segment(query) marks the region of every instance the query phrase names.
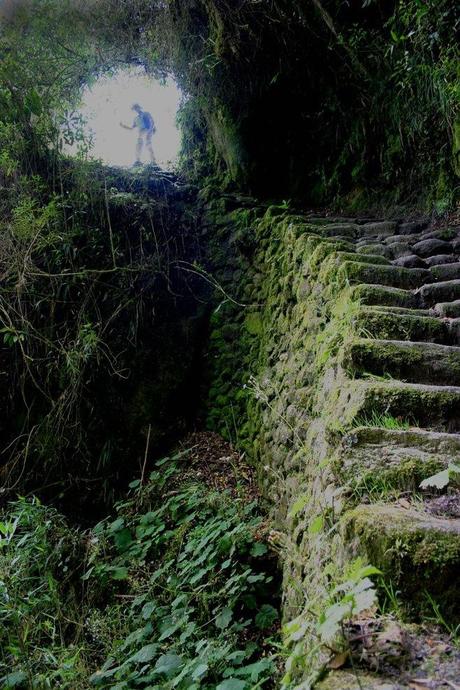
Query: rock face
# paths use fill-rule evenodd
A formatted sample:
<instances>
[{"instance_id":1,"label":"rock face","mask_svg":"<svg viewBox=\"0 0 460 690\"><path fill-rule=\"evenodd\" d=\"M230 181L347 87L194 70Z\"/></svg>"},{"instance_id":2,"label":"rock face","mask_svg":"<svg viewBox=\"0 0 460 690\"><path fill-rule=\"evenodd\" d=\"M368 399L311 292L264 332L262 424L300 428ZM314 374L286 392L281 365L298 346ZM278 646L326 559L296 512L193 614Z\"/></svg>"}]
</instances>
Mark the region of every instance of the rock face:
<instances>
[{"instance_id":1,"label":"rock face","mask_svg":"<svg viewBox=\"0 0 460 690\"><path fill-rule=\"evenodd\" d=\"M214 315L209 356L212 363L209 424L222 431L236 428L240 444L257 467L285 546L283 551L285 619L295 621L288 675L291 680L311 682L315 671L327 662L327 650L318 650L318 621L313 614L335 599L331 593L355 563L372 563L397 594L407 617L417 622L430 612L434 600L446 619L455 621L460 611L460 587L456 579L460 566L460 522L449 514L431 514L420 482L460 460L460 293L459 228L430 231L426 222L361 222L357 219L325 219L291 216L280 209L233 210L218 227L216 240L228 249L238 236L254 238L250 254L233 253L234 270L239 270L239 284L223 284L235 303L228 302ZM370 688L412 687L396 681L389 666L383 674L363 665L362 672ZM362 687L355 677L339 671L324 684L324 688ZM225 324L237 324L238 335L231 345L224 338ZM219 208L212 221L223 217Z\"/></svg>"}]
</instances>

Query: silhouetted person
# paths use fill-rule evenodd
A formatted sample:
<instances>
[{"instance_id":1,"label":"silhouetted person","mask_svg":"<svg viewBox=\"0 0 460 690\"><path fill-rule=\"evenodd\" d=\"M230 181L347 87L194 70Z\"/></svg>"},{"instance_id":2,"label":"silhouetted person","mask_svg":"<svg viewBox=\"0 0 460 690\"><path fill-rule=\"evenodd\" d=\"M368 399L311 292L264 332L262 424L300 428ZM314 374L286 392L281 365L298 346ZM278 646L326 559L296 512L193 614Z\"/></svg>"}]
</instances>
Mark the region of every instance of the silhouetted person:
<instances>
[{"instance_id":1,"label":"silhouetted person","mask_svg":"<svg viewBox=\"0 0 460 690\"><path fill-rule=\"evenodd\" d=\"M122 127L129 130L138 129L138 136L136 148L136 158L135 165L141 165L141 157L144 144L144 141L152 163L156 163L152 145L152 137L156 130L152 115L148 112L143 110L139 104L134 104L131 109L137 113L132 126L130 126L120 123Z\"/></svg>"}]
</instances>

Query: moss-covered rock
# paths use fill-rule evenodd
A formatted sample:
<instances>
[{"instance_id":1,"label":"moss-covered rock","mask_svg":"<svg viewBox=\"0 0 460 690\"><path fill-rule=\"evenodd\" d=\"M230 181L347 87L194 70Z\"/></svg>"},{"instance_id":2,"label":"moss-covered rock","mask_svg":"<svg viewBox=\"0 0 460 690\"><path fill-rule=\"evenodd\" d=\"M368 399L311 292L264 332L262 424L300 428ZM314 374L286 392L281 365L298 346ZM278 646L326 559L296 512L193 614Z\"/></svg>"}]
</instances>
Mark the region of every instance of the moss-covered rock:
<instances>
[{"instance_id":1,"label":"moss-covered rock","mask_svg":"<svg viewBox=\"0 0 460 690\"><path fill-rule=\"evenodd\" d=\"M342 519L342 531L345 542L353 554L363 554L402 590L405 595L419 611L427 610L427 591L442 603L442 610L451 617L458 615L460 604L460 593L457 586L456 575L460 567L460 520L438 518L414 509L405 509L395 505L362 505L346 514Z\"/></svg>"}]
</instances>

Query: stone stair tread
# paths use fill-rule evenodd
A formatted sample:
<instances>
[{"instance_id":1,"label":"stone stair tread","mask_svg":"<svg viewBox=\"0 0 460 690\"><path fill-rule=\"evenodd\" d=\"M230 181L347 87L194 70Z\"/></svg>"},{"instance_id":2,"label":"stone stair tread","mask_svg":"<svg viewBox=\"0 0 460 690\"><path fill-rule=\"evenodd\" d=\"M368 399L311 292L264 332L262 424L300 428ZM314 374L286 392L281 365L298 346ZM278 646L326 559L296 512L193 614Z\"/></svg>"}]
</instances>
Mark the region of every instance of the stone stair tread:
<instances>
[{"instance_id":1,"label":"stone stair tread","mask_svg":"<svg viewBox=\"0 0 460 690\"><path fill-rule=\"evenodd\" d=\"M398 232L405 235L411 235L425 229L428 225L429 221L430 220L424 219L423 220L413 221L407 221L400 224L398 228Z\"/></svg>"},{"instance_id":2,"label":"stone stair tread","mask_svg":"<svg viewBox=\"0 0 460 690\"><path fill-rule=\"evenodd\" d=\"M404 243L412 245L416 243L418 239L422 235L410 235L410 236L403 234L395 234L391 236L384 239L383 241L385 244L396 243Z\"/></svg>"},{"instance_id":3,"label":"stone stair tread","mask_svg":"<svg viewBox=\"0 0 460 690\"><path fill-rule=\"evenodd\" d=\"M451 462L460 462L460 434L428 431L417 427L406 429L392 429L376 426L363 426L352 430L345 435L337 452L337 472L344 481L356 485L366 481L369 475L374 480L380 478L385 480L385 486L402 490L417 489L422 480L447 467Z\"/></svg>"},{"instance_id":4,"label":"stone stair tread","mask_svg":"<svg viewBox=\"0 0 460 690\"><path fill-rule=\"evenodd\" d=\"M430 593L439 603L447 620L457 620L460 607L460 591L458 587L458 574L460 570L460 519L435 516L423 510L423 504L417 503L417 508L396 503L375 503L360 505L346 512L341 519L341 531L350 556L355 558L361 556L381 570L385 577L391 577L394 586L398 588L401 598L409 603L412 608L424 610L427 604L426 592Z\"/></svg>"},{"instance_id":5,"label":"stone stair tread","mask_svg":"<svg viewBox=\"0 0 460 690\"><path fill-rule=\"evenodd\" d=\"M436 281L443 281L455 279L460 277L460 262L451 262L443 264L434 265L429 268L430 273L432 273Z\"/></svg>"},{"instance_id":6,"label":"stone stair tread","mask_svg":"<svg viewBox=\"0 0 460 690\"><path fill-rule=\"evenodd\" d=\"M379 339L369 341L372 343L384 345L386 343L391 344L395 346L399 346L404 349L419 349L427 351L435 352L441 356L444 354L453 353L460 355L460 347L446 344L428 343L424 341L416 342L418 341L410 341L386 339L379 340Z\"/></svg>"},{"instance_id":7,"label":"stone stair tread","mask_svg":"<svg viewBox=\"0 0 460 690\"><path fill-rule=\"evenodd\" d=\"M410 690L410 686L401 683L393 678L385 678L381 675L377 676L360 671L347 671L341 670L329 674L326 678L315 685L318 690Z\"/></svg>"},{"instance_id":8,"label":"stone stair tread","mask_svg":"<svg viewBox=\"0 0 460 690\"><path fill-rule=\"evenodd\" d=\"M349 511L350 515L359 516L364 522L370 520L373 525L378 524L381 531L387 534L398 533L402 530L411 533L415 531L432 532L439 534L446 534L460 538L460 518L451 518L435 516L418 508L412 507L405 507L395 504L376 503L372 504L363 504ZM456 558L460 559L460 540L459 538Z\"/></svg>"},{"instance_id":9,"label":"stone stair tread","mask_svg":"<svg viewBox=\"0 0 460 690\"><path fill-rule=\"evenodd\" d=\"M420 298L421 302L421 306L433 306L440 302L448 302L460 300L460 279L451 280L427 284L417 289L416 293Z\"/></svg>"},{"instance_id":10,"label":"stone stair tread","mask_svg":"<svg viewBox=\"0 0 460 690\"><path fill-rule=\"evenodd\" d=\"M440 254L425 258L424 261L428 266L432 266L458 262L458 256L454 255Z\"/></svg>"},{"instance_id":11,"label":"stone stair tread","mask_svg":"<svg viewBox=\"0 0 460 690\"><path fill-rule=\"evenodd\" d=\"M453 253L453 248L451 243L447 241L433 237L428 237L415 243L412 247L414 253L417 254L423 258L437 254L448 254Z\"/></svg>"},{"instance_id":12,"label":"stone stair tread","mask_svg":"<svg viewBox=\"0 0 460 690\"><path fill-rule=\"evenodd\" d=\"M405 380L418 383L439 383L460 385L460 347L436 343L400 340L358 338L344 346L342 353L342 366L358 375L362 372L368 372L382 376L388 374L400 380Z\"/></svg>"},{"instance_id":13,"label":"stone stair tread","mask_svg":"<svg viewBox=\"0 0 460 690\"><path fill-rule=\"evenodd\" d=\"M391 260L393 257L392 251L385 245L378 243L368 243L358 244L356 249L357 253L362 254L375 254L383 256Z\"/></svg>"},{"instance_id":14,"label":"stone stair tread","mask_svg":"<svg viewBox=\"0 0 460 690\"><path fill-rule=\"evenodd\" d=\"M345 426L374 414L389 415L409 422L423 428L452 432L460 431L460 386L440 386L431 384L411 383L396 381L379 381L360 379L350 379L346 381L337 381L334 404L335 412L339 421Z\"/></svg>"},{"instance_id":15,"label":"stone stair tread","mask_svg":"<svg viewBox=\"0 0 460 690\"><path fill-rule=\"evenodd\" d=\"M395 233L397 226L397 221L378 221L376 222L370 222L363 224L359 226L359 237L363 238L367 237L372 236L384 237L393 235Z\"/></svg>"},{"instance_id":16,"label":"stone stair tread","mask_svg":"<svg viewBox=\"0 0 460 690\"><path fill-rule=\"evenodd\" d=\"M375 426L364 426L354 429L343 437L343 444L355 446L365 444L375 445L377 447L382 447L382 441L386 449L391 446L418 447L423 447L433 452L460 453L460 433L451 433L435 431L431 431L416 427L411 427L407 429L392 429Z\"/></svg>"},{"instance_id":17,"label":"stone stair tread","mask_svg":"<svg viewBox=\"0 0 460 690\"><path fill-rule=\"evenodd\" d=\"M366 283L361 283L353 287L353 295L364 305L370 306L407 308L409 309L419 307L420 300L417 294L410 290L406 290L399 288Z\"/></svg>"},{"instance_id":18,"label":"stone stair tread","mask_svg":"<svg viewBox=\"0 0 460 690\"><path fill-rule=\"evenodd\" d=\"M394 287L401 289L414 289L420 287L434 278L428 269L417 268L411 269L393 265L371 266L354 262L346 261L340 267L339 271L352 284L362 283L365 284L376 284L380 286Z\"/></svg>"},{"instance_id":19,"label":"stone stair tread","mask_svg":"<svg viewBox=\"0 0 460 690\"><path fill-rule=\"evenodd\" d=\"M364 306L360 308L355 318L355 329L358 335L366 336L379 339L390 339L404 341L429 342L433 343L448 344L455 341L448 324L425 311L420 315L410 310L391 308L369 307Z\"/></svg>"},{"instance_id":20,"label":"stone stair tread","mask_svg":"<svg viewBox=\"0 0 460 690\"><path fill-rule=\"evenodd\" d=\"M424 317L429 317L438 319L438 317L433 316L432 310L428 309L422 309L399 307L394 306L376 305L363 306L364 309L371 311L371 310L376 312L393 314L396 316L410 316L419 318Z\"/></svg>"},{"instance_id":21,"label":"stone stair tread","mask_svg":"<svg viewBox=\"0 0 460 690\"><path fill-rule=\"evenodd\" d=\"M325 237L330 237L336 235L340 235L344 236L348 238L356 238L358 230L358 225L351 223L346 223L342 224L338 223L334 223L324 226L321 230L321 234Z\"/></svg>"},{"instance_id":22,"label":"stone stair tread","mask_svg":"<svg viewBox=\"0 0 460 690\"><path fill-rule=\"evenodd\" d=\"M310 216L306 215L308 216L303 216L303 221L309 224L323 226L323 225L340 224L356 224L356 218L327 217L315 216Z\"/></svg>"},{"instance_id":23,"label":"stone stair tread","mask_svg":"<svg viewBox=\"0 0 460 690\"><path fill-rule=\"evenodd\" d=\"M444 318L453 318L460 317L460 299L449 302L443 302L435 304L431 311L437 316Z\"/></svg>"},{"instance_id":24,"label":"stone stair tread","mask_svg":"<svg viewBox=\"0 0 460 690\"><path fill-rule=\"evenodd\" d=\"M405 253L392 261L393 265L400 266L407 268L427 268L426 262L416 255L408 253Z\"/></svg>"},{"instance_id":25,"label":"stone stair tread","mask_svg":"<svg viewBox=\"0 0 460 690\"><path fill-rule=\"evenodd\" d=\"M337 253L337 257L341 262L346 261L352 261L362 263L385 265L389 265L391 264L390 260L385 257L381 255L365 254L361 254L354 252L349 252L339 251Z\"/></svg>"}]
</instances>

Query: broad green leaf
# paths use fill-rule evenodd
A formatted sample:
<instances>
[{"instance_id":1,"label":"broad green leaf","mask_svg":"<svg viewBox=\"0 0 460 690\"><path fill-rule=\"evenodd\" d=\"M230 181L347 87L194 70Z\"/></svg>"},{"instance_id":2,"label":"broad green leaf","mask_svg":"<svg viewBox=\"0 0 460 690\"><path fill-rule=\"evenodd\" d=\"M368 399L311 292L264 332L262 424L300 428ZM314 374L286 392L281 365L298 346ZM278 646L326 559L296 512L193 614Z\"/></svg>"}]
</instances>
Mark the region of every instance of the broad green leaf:
<instances>
[{"instance_id":1,"label":"broad green leaf","mask_svg":"<svg viewBox=\"0 0 460 690\"><path fill-rule=\"evenodd\" d=\"M172 672L177 670L181 667L182 663L182 658L175 654L163 654L158 660L155 666L154 671L158 674L162 673L168 675Z\"/></svg>"},{"instance_id":2,"label":"broad green leaf","mask_svg":"<svg viewBox=\"0 0 460 690\"><path fill-rule=\"evenodd\" d=\"M143 606L142 611L142 617L144 620L148 620L151 616L157 605L155 602L148 602Z\"/></svg>"},{"instance_id":3,"label":"broad green leaf","mask_svg":"<svg viewBox=\"0 0 460 690\"><path fill-rule=\"evenodd\" d=\"M152 660L156 655L158 651L158 644L150 644L143 647L135 654L129 658L129 661L137 663L146 663Z\"/></svg>"},{"instance_id":4,"label":"broad green leaf","mask_svg":"<svg viewBox=\"0 0 460 690\"><path fill-rule=\"evenodd\" d=\"M245 690L249 687L246 682L235 678L230 678L225 680L217 686L216 690Z\"/></svg>"},{"instance_id":5,"label":"broad green leaf","mask_svg":"<svg viewBox=\"0 0 460 690\"><path fill-rule=\"evenodd\" d=\"M359 569L352 577L353 581L358 581L373 575L382 575L382 571L375 567L376 566L368 565Z\"/></svg>"},{"instance_id":6,"label":"broad green leaf","mask_svg":"<svg viewBox=\"0 0 460 690\"><path fill-rule=\"evenodd\" d=\"M2 686L3 690L7 690L10 688L15 688L21 685L26 681L28 677L27 673L23 671L16 671L11 673L10 673L0 679Z\"/></svg>"},{"instance_id":7,"label":"broad green leaf","mask_svg":"<svg viewBox=\"0 0 460 690\"><path fill-rule=\"evenodd\" d=\"M105 680L114 676L117 671L122 667L117 666L110 669L104 670L104 668L95 672L95 673L90 676L89 681L91 685L99 685L105 682ZM112 664L113 662L112 658L111 660Z\"/></svg>"},{"instance_id":8,"label":"broad green leaf","mask_svg":"<svg viewBox=\"0 0 460 690\"><path fill-rule=\"evenodd\" d=\"M161 642L175 634L178 630L182 628L184 621L182 620L177 620L171 623L171 618L168 618L160 627L161 636L157 639Z\"/></svg>"},{"instance_id":9,"label":"broad green leaf","mask_svg":"<svg viewBox=\"0 0 460 690\"><path fill-rule=\"evenodd\" d=\"M424 489L430 487L441 489L448 485L450 480L449 469L446 469L424 480L420 484L420 488Z\"/></svg>"},{"instance_id":10,"label":"broad green leaf","mask_svg":"<svg viewBox=\"0 0 460 690\"><path fill-rule=\"evenodd\" d=\"M121 530L116 532L114 536L114 541L116 546L118 550L122 552L126 550L128 546L132 543L133 540L131 532L128 528L124 528Z\"/></svg>"},{"instance_id":11,"label":"broad green leaf","mask_svg":"<svg viewBox=\"0 0 460 690\"><path fill-rule=\"evenodd\" d=\"M376 599L376 593L374 589L367 589L363 591L356 594L355 599L355 604L353 607L353 616L364 611L371 608L375 603Z\"/></svg>"},{"instance_id":12,"label":"broad green leaf","mask_svg":"<svg viewBox=\"0 0 460 690\"><path fill-rule=\"evenodd\" d=\"M308 531L311 535L313 535L317 534L321 531L323 527L324 521L322 516L317 516L311 523L309 526Z\"/></svg>"},{"instance_id":13,"label":"broad green leaf","mask_svg":"<svg viewBox=\"0 0 460 690\"><path fill-rule=\"evenodd\" d=\"M267 553L267 545L262 542L255 542L252 547L250 553L251 556L256 557L261 556Z\"/></svg>"},{"instance_id":14,"label":"broad green leaf","mask_svg":"<svg viewBox=\"0 0 460 690\"><path fill-rule=\"evenodd\" d=\"M321 638L325 642L330 642L340 630L340 623L351 615L352 608L350 604L337 603L329 607L324 614L324 619L320 624L318 628L318 632Z\"/></svg>"},{"instance_id":15,"label":"broad green leaf","mask_svg":"<svg viewBox=\"0 0 460 690\"><path fill-rule=\"evenodd\" d=\"M261 660L252 664L250 664L238 670L236 673L239 677L250 677L250 679L253 683L258 681L261 674L267 671L272 669L273 665L272 660L265 658Z\"/></svg>"},{"instance_id":16,"label":"broad green leaf","mask_svg":"<svg viewBox=\"0 0 460 690\"><path fill-rule=\"evenodd\" d=\"M221 628L219 629L224 629L228 627L233 617L233 610L227 607L220 612L216 618L215 623L216 627Z\"/></svg>"},{"instance_id":17,"label":"broad green leaf","mask_svg":"<svg viewBox=\"0 0 460 690\"><path fill-rule=\"evenodd\" d=\"M208 664L202 663L201 662L194 670L192 674L192 680L198 680L204 676L208 670Z\"/></svg>"},{"instance_id":18,"label":"broad green leaf","mask_svg":"<svg viewBox=\"0 0 460 690\"><path fill-rule=\"evenodd\" d=\"M124 527L124 518L120 517L115 520L115 521L108 525L108 529L107 527L109 533L112 534L116 532Z\"/></svg>"},{"instance_id":19,"label":"broad green leaf","mask_svg":"<svg viewBox=\"0 0 460 690\"><path fill-rule=\"evenodd\" d=\"M305 508L309 501L309 495L305 493L299 496L294 503L288 515L291 519L295 517Z\"/></svg>"},{"instance_id":20,"label":"broad green leaf","mask_svg":"<svg viewBox=\"0 0 460 690\"><path fill-rule=\"evenodd\" d=\"M277 610L271 605L265 604L261 608L255 619L256 626L260 629L268 628L278 619L279 615Z\"/></svg>"}]
</instances>

